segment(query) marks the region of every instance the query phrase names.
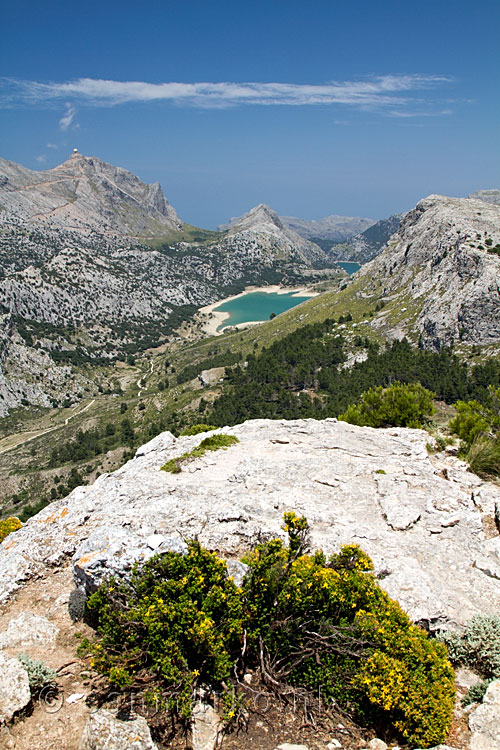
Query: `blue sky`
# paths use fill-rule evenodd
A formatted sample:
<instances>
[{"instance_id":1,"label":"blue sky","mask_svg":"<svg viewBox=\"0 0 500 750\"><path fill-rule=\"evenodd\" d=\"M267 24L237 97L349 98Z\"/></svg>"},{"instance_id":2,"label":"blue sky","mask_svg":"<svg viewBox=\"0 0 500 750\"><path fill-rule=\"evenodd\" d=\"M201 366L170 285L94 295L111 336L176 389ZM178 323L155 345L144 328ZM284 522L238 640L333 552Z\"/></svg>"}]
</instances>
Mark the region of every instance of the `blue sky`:
<instances>
[{"instance_id":1,"label":"blue sky","mask_svg":"<svg viewBox=\"0 0 500 750\"><path fill-rule=\"evenodd\" d=\"M18 0L3 6L0 57L0 155L34 169L49 169L65 160L73 148L131 170L148 183L159 180L167 197L185 221L211 228L263 201L281 213L314 220L333 213L381 218L409 208L430 192L461 196L480 188L500 187L499 46L500 2L485 0L474 8L470 0L402 2L311 0L262 1L134 0L71 3L54 0Z\"/></svg>"}]
</instances>

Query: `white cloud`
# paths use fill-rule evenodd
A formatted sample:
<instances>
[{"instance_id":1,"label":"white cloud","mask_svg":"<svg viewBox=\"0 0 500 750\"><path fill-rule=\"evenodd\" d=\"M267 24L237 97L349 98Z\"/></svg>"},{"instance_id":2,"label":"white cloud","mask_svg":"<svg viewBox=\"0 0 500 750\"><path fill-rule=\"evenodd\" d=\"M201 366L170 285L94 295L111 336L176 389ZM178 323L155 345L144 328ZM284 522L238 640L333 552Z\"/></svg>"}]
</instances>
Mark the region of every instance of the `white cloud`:
<instances>
[{"instance_id":1,"label":"white cloud","mask_svg":"<svg viewBox=\"0 0 500 750\"><path fill-rule=\"evenodd\" d=\"M46 155L44 154L40 154L42 155L35 156L35 160L40 163L45 163L46 161Z\"/></svg>"},{"instance_id":2,"label":"white cloud","mask_svg":"<svg viewBox=\"0 0 500 750\"><path fill-rule=\"evenodd\" d=\"M57 144L51 143L47 143L46 146L47 148L52 149L56 149L58 148Z\"/></svg>"},{"instance_id":3,"label":"white cloud","mask_svg":"<svg viewBox=\"0 0 500 750\"><path fill-rule=\"evenodd\" d=\"M5 79L0 81L0 99L6 106L12 106L19 101L30 102L34 104L55 102L61 99L66 99L66 112L60 121L61 129L66 130L74 120L76 109L70 102L85 104L111 106L124 103L165 101L192 106L216 108L248 104L255 105L279 105L294 106L317 105L346 105L360 109L400 110L410 106L425 110L433 104L422 97L422 92L448 84L453 80L448 76L411 74L407 75L385 75L357 81L334 81L323 84L310 84L247 82L152 83L137 81L120 81L84 78L66 82L44 83L33 81Z\"/></svg>"},{"instance_id":4,"label":"white cloud","mask_svg":"<svg viewBox=\"0 0 500 750\"><path fill-rule=\"evenodd\" d=\"M68 103L66 105L66 111L59 121L59 125L61 130L66 131L70 126L73 122L76 114L76 110L75 107Z\"/></svg>"}]
</instances>

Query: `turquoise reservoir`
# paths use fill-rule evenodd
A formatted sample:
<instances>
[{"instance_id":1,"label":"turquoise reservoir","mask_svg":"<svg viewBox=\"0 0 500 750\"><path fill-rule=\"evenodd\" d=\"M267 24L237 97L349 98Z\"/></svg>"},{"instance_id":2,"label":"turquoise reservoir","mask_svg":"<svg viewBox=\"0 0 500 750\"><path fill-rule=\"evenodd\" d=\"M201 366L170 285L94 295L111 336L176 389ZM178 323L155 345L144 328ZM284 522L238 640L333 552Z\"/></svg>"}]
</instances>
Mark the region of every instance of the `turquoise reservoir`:
<instances>
[{"instance_id":1,"label":"turquoise reservoir","mask_svg":"<svg viewBox=\"0 0 500 750\"><path fill-rule=\"evenodd\" d=\"M224 312L229 313L229 317L216 329L219 330L227 326L233 326L252 321L262 321L269 320L271 313L277 315L311 298L308 296L293 296L293 292L280 294L275 293L257 292L250 292L231 300L222 303L214 309L214 312Z\"/></svg>"},{"instance_id":2,"label":"turquoise reservoir","mask_svg":"<svg viewBox=\"0 0 500 750\"><path fill-rule=\"evenodd\" d=\"M357 271L362 267L359 263L343 261L339 261L338 260L337 265L341 267L350 275L351 275Z\"/></svg>"}]
</instances>

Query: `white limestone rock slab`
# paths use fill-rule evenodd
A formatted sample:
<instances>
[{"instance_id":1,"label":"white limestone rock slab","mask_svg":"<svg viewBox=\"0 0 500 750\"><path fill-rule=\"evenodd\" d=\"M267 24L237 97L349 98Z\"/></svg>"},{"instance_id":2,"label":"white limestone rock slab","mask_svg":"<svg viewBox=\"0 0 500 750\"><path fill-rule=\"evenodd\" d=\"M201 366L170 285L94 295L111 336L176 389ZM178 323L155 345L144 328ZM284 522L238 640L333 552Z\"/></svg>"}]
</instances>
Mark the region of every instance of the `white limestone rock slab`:
<instances>
[{"instance_id":1,"label":"white limestone rock slab","mask_svg":"<svg viewBox=\"0 0 500 750\"><path fill-rule=\"evenodd\" d=\"M470 744L470 750L500 750L500 680L496 680L490 684L483 698L483 702L469 715L469 727L472 733Z\"/></svg>"},{"instance_id":2,"label":"white limestone rock slab","mask_svg":"<svg viewBox=\"0 0 500 750\"><path fill-rule=\"evenodd\" d=\"M500 581L474 563L484 557L495 563L498 558L492 540L486 539L482 521L485 512L476 498L481 497L488 516L500 497L499 488L476 477L452 459L429 457L426 448L429 434L420 430L397 428L375 430L331 420L253 420L218 431L239 437L239 443L196 460L196 471L171 474L160 470L163 464L200 444L200 435L176 438L165 432L138 450L135 457L113 474L102 476L91 486L77 488L68 497L51 504L0 544L0 602L4 601L28 578L49 576L51 567L72 554L82 573L77 581L82 586L96 561L111 574L119 557L120 568L161 551L163 542L153 549L160 536L184 541L196 536L203 545L235 560L261 539L282 535L283 512L292 510L309 518L311 548L322 548L327 555L338 551L339 545L357 543L372 557L382 585L415 620L436 627L463 625L473 614L496 612L500 605ZM442 470L450 460L450 472L445 480ZM114 527L112 540L104 538L109 527Z\"/></svg>"},{"instance_id":3,"label":"white limestone rock slab","mask_svg":"<svg viewBox=\"0 0 500 750\"><path fill-rule=\"evenodd\" d=\"M16 712L21 710L27 706L31 699L31 694L29 685L28 676L18 659L14 658L8 658L0 653L0 725L10 721Z\"/></svg>"},{"instance_id":4,"label":"white limestone rock slab","mask_svg":"<svg viewBox=\"0 0 500 750\"><path fill-rule=\"evenodd\" d=\"M10 620L6 631L0 633L0 649L15 647L25 647L34 644L43 644L50 647L54 644L59 632L59 628L53 623L43 616L30 612L22 612L17 617Z\"/></svg>"}]
</instances>

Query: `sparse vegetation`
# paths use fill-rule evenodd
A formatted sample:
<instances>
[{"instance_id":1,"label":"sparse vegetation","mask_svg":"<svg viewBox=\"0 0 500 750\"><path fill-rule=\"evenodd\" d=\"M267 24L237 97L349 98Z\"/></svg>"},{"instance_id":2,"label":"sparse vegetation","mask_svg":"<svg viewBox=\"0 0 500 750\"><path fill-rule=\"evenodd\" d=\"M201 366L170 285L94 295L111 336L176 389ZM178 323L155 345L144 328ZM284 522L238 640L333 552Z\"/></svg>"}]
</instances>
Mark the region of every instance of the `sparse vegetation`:
<instances>
[{"instance_id":1,"label":"sparse vegetation","mask_svg":"<svg viewBox=\"0 0 500 750\"><path fill-rule=\"evenodd\" d=\"M180 457L171 459L162 466L161 470L172 473L178 473L182 470L182 466L197 458L201 457L208 451L214 451L228 447L239 442L238 437L231 435L215 434L206 438L194 449L181 455Z\"/></svg>"}]
</instances>

